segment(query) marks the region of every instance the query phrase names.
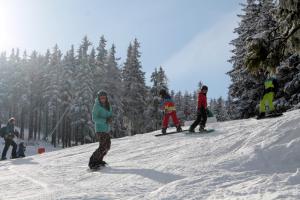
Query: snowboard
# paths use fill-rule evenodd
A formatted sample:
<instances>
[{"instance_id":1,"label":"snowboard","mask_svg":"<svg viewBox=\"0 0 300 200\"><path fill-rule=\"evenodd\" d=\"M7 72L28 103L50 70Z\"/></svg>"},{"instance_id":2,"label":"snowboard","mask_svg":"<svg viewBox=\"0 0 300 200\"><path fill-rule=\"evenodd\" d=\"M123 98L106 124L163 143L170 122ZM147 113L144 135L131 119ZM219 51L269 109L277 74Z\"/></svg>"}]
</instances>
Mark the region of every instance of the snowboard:
<instances>
[{"instance_id":1,"label":"snowboard","mask_svg":"<svg viewBox=\"0 0 300 200\"><path fill-rule=\"evenodd\" d=\"M164 134L163 133L155 135L156 137L168 135L173 134L179 133L187 131L188 130L183 130L179 132L176 131L168 132Z\"/></svg>"},{"instance_id":2,"label":"snowboard","mask_svg":"<svg viewBox=\"0 0 300 200\"><path fill-rule=\"evenodd\" d=\"M258 117L255 119L259 120L268 118L272 118L279 117L283 115L283 113L277 113L275 114L270 114L263 117Z\"/></svg>"},{"instance_id":3,"label":"snowboard","mask_svg":"<svg viewBox=\"0 0 300 200\"><path fill-rule=\"evenodd\" d=\"M186 131L185 134L204 134L211 133L215 131L214 129L208 129L204 131L198 131L192 132Z\"/></svg>"}]
</instances>

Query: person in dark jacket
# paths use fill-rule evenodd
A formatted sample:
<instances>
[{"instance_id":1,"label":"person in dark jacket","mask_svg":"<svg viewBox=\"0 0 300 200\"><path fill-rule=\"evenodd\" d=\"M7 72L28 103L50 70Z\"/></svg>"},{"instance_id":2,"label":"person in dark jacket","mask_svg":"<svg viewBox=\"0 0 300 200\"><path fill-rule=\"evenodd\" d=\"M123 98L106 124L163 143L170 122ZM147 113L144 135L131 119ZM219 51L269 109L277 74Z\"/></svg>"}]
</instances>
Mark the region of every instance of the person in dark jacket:
<instances>
[{"instance_id":1,"label":"person in dark jacket","mask_svg":"<svg viewBox=\"0 0 300 200\"><path fill-rule=\"evenodd\" d=\"M11 157L12 159L17 158L17 154L16 149L17 151L17 145L14 140L13 140L16 135L18 137L17 133L14 128L15 122L15 118L11 117L13 118L10 118L6 127L6 130L4 135L5 145L2 154L1 160L7 160L6 155L9 148L11 146L13 147Z\"/></svg>"},{"instance_id":2,"label":"person in dark jacket","mask_svg":"<svg viewBox=\"0 0 300 200\"><path fill-rule=\"evenodd\" d=\"M165 89L161 89L159 94L162 99L161 105L161 109L162 109L164 113L163 120L162 133L165 134L168 127L169 119L171 117L173 121L175 126L176 126L177 132L181 132L182 130L179 119L177 117L175 105L172 98L171 97L167 92Z\"/></svg>"},{"instance_id":3,"label":"person in dark jacket","mask_svg":"<svg viewBox=\"0 0 300 200\"><path fill-rule=\"evenodd\" d=\"M278 90L278 83L276 78L271 76L272 75L268 74L268 78L265 80L264 85L264 91L262 99L260 102L259 109L259 114L258 118L262 118L265 117L266 113L266 107L268 107L268 109L267 111L271 114L276 112L275 109L273 102L273 100L275 97L275 95Z\"/></svg>"},{"instance_id":4,"label":"person in dark jacket","mask_svg":"<svg viewBox=\"0 0 300 200\"><path fill-rule=\"evenodd\" d=\"M90 170L91 169L96 169L100 167L100 166L104 166L106 163L103 159L104 157L110 149L111 145L110 129L110 125L112 114L112 109L108 100L107 93L103 91L98 91L97 96L92 112L92 119L95 123L95 127L96 137L99 142L99 147L94 152L90 158L89 163Z\"/></svg>"},{"instance_id":5,"label":"person in dark jacket","mask_svg":"<svg viewBox=\"0 0 300 200\"><path fill-rule=\"evenodd\" d=\"M207 106L207 98L206 96L208 91L208 87L204 85L201 89L198 95L198 103L197 114L197 118L191 126L190 125L189 131L191 132L195 132L195 129L197 125L201 125L200 126L199 132L204 131L206 130L204 129L206 125L207 117L207 111L208 113Z\"/></svg>"}]
</instances>

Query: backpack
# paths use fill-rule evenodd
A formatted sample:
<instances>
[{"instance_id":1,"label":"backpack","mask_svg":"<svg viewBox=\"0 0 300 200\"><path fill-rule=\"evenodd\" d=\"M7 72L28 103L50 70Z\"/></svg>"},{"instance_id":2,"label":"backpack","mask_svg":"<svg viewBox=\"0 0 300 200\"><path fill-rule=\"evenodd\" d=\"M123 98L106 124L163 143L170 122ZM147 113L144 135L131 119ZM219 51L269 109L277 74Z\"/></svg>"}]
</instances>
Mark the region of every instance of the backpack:
<instances>
[{"instance_id":1,"label":"backpack","mask_svg":"<svg viewBox=\"0 0 300 200\"><path fill-rule=\"evenodd\" d=\"M207 116L209 117L213 117L214 116L212 112L210 111L212 110L207 109Z\"/></svg>"},{"instance_id":2,"label":"backpack","mask_svg":"<svg viewBox=\"0 0 300 200\"><path fill-rule=\"evenodd\" d=\"M26 146L25 146L24 142L21 142L18 146L18 157L25 157Z\"/></svg>"},{"instance_id":3,"label":"backpack","mask_svg":"<svg viewBox=\"0 0 300 200\"><path fill-rule=\"evenodd\" d=\"M3 126L0 130L0 136L3 137L6 135L6 125L4 128Z\"/></svg>"}]
</instances>

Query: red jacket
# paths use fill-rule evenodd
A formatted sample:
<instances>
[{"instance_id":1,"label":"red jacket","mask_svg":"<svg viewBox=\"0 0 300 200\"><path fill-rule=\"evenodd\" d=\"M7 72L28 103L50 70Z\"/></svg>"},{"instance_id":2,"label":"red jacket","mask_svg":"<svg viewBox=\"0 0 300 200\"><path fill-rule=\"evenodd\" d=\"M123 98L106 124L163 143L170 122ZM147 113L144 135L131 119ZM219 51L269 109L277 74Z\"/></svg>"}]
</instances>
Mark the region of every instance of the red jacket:
<instances>
[{"instance_id":1,"label":"red jacket","mask_svg":"<svg viewBox=\"0 0 300 200\"><path fill-rule=\"evenodd\" d=\"M200 93L199 91L198 98L198 109L202 108L203 106L206 110L207 108L207 99L206 94L201 91Z\"/></svg>"}]
</instances>

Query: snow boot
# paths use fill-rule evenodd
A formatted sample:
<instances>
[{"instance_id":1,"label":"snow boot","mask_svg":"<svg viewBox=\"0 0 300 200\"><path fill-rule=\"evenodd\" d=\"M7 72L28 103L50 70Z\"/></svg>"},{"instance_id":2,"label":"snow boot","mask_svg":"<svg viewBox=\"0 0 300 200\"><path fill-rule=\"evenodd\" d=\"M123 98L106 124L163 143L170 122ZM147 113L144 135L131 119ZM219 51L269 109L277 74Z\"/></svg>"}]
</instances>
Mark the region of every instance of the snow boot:
<instances>
[{"instance_id":1,"label":"snow boot","mask_svg":"<svg viewBox=\"0 0 300 200\"><path fill-rule=\"evenodd\" d=\"M275 116L283 114L282 113L275 110L269 113L270 116Z\"/></svg>"},{"instance_id":2,"label":"snow boot","mask_svg":"<svg viewBox=\"0 0 300 200\"><path fill-rule=\"evenodd\" d=\"M89 163L89 165L88 163L89 168L94 170L99 168L101 166L101 162L97 159L94 153L93 154L90 158Z\"/></svg>"},{"instance_id":3,"label":"snow boot","mask_svg":"<svg viewBox=\"0 0 300 200\"><path fill-rule=\"evenodd\" d=\"M166 134L166 128L162 128L162 134Z\"/></svg>"},{"instance_id":4,"label":"snow boot","mask_svg":"<svg viewBox=\"0 0 300 200\"><path fill-rule=\"evenodd\" d=\"M258 114L257 119L260 119L265 118L266 114L265 116L265 112L261 112L260 114L259 112L259 116Z\"/></svg>"},{"instance_id":5,"label":"snow boot","mask_svg":"<svg viewBox=\"0 0 300 200\"><path fill-rule=\"evenodd\" d=\"M200 126L199 131L199 132L203 132L208 131L203 127L205 126Z\"/></svg>"},{"instance_id":6,"label":"snow boot","mask_svg":"<svg viewBox=\"0 0 300 200\"><path fill-rule=\"evenodd\" d=\"M180 125L179 125L176 127L177 131L178 132L182 132L182 129Z\"/></svg>"},{"instance_id":7,"label":"snow boot","mask_svg":"<svg viewBox=\"0 0 300 200\"><path fill-rule=\"evenodd\" d=\"M196 131L190 127L188 131L192 133L194 133Z\"/></svg>"},{"instance_id":8,"label":"snow boot","mask_svg":"<svg viewBox=\"0 0 300 200\"><path fill-rule=\"evenodd\" d=\"M107 162L106 162L102 160L101 162L100 160L100 165L104 166L107 165Z\"/></svg>"},{"instance_id":9,"label":"snow boot","mask_svg":"<svg viewBox=\"0 0 300 200\"><path fill-rule=\"evenodd\" d=\"M97 163L89 164L89 168L92 170L96 170L103 166L105 166L105 164L103 164L100 162Z\"/></svg>"}]
</instances>

